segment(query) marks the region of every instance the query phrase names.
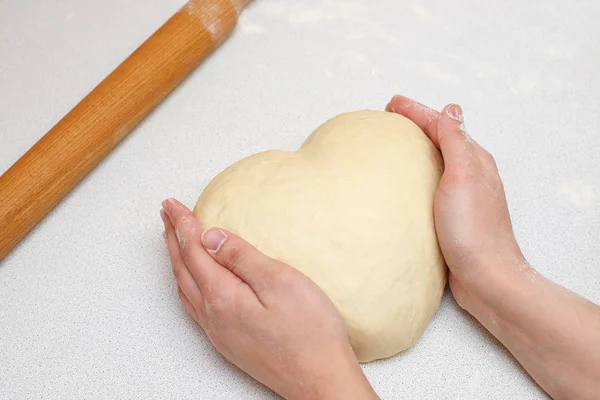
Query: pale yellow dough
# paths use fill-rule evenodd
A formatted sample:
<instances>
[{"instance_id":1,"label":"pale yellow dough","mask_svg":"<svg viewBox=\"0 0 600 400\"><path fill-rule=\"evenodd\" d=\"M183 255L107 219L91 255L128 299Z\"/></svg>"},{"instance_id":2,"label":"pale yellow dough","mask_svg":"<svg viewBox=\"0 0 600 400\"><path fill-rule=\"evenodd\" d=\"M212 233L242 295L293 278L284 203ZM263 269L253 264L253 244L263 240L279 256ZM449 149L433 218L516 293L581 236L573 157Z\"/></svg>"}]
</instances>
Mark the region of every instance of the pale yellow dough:
<instances>
[{"instance_id":1,"label":"pale yellow dough","mask_svg":"<svg viewBox=\"0 0 600 400\"><path fill-rule=\"evenodd\" d=\"M429 139L415 124L400 115L377 111L359 111L339 115L319 127L297 152L270 151L254 155L236 163L217 176L204 191L193 212L206 227L219 227L236 233L263 252L300 270L317 283L331 299L345 319L350 342L360 362L366 362L391 356L410 347L418 340L439 306L446 281L446 269L435 234L433 216L433 199L443 168L441 156Z\"/></svg>"}]
</instances>

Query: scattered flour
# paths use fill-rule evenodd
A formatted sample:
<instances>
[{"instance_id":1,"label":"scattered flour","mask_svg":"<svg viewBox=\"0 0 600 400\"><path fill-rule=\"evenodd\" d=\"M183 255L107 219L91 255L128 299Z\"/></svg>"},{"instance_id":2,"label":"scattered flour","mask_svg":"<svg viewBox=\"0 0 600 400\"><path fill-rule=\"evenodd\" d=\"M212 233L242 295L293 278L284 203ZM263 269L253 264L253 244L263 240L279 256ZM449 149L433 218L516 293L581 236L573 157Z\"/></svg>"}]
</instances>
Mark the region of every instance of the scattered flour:
<instances>
[{"instance_id":1,"label":"scattered flour","mask_svg":"<svg viewBox=\"0 0 600 400\"><path fill-rule=\"evenodd\" d=\"M573 182L565 182L560 185L558 189L558 192L562 200L578 208L582 208L587 209L592 207L595 202L595 194L594 187L590 184L579 181L575 181Z\"/></svg>"}]
</instances>

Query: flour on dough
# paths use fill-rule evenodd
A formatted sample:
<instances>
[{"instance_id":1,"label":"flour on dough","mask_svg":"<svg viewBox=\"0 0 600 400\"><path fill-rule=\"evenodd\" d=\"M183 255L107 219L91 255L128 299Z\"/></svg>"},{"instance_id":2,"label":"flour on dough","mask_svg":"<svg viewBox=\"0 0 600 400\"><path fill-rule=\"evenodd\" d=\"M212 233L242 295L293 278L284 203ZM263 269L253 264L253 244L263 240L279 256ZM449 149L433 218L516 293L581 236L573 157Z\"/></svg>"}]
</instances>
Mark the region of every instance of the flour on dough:
<instances>
[{"instance_id":1,"label":"flour on dough","mask_svg":"<svg viewBox=\"0 0 600 400\"><path fill-rule=\"evenodd\" d=\"M269 151L251 156L236 163L217 176L202 193L194 212L205 227L219 227L236 233L263 252L300 270L318 284L332 300L344 318L352 347L361 363L389 357L412 346L421 335L439 306L446 281L446 267L439 248L434 228L433 199L444 166L439 152L423 132L411 121L397 114L377 111L359 111L339 115L320 126L297 152Z\"/></svg>"}]
</instances>

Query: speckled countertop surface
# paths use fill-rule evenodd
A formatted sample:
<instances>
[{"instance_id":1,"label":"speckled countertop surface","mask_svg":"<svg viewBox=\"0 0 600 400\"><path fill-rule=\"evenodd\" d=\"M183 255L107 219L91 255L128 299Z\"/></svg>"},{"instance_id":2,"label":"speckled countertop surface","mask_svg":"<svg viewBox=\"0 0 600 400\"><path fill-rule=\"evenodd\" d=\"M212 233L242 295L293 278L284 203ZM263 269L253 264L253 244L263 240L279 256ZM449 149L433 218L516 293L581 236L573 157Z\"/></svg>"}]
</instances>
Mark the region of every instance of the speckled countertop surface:
<instances>
[{"instance_id":1,"label":"speckled countertop surface","mask_svg":"<svg viewBox=\"0 0 600 400\"><path fill-rule=\"evenodd\" d=\"M132 398L225 399L262 399L274 396L220 358L180 306L168 263L159 214L160 200L172 195L191 206L214 174L241 157L270 148L295 149L319 123L343 111L383 107L393 93L404 93L436 107L455 101L464 107L468 131L496 156L505 184L517 236L529 260L540 272L592 300L600 303L600 48L600 3L592 1L527 1L478 2L467 0L376 1L308 0L258 0L245 13L237 32L126 140L0 264L0 399ZM1 0L0 5L0 169L2 173L181 5L183 0ZM363 367L382 398L443 399L533 399L546 398L510 355L457 306L447 292L440 309L420 342L407 353Z\"/></svg>"}]
</instances>

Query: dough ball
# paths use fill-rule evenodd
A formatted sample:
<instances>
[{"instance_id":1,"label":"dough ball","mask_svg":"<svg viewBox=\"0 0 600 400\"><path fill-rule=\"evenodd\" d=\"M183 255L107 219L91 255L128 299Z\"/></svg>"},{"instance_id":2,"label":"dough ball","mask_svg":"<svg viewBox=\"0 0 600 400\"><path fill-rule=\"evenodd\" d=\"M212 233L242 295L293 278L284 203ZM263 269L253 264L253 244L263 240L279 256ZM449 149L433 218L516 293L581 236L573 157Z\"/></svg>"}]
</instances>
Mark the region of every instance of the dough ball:
<instances>
[{"instance_id":1,"label":"dough ball","mask_svg":"<svg viewBox=\"0 0 600 400\"><path fill-rule=\"evenodd\" d=\"M333 302L344 318L352 347L361 363L389 357L410 347L418 340L439 306L446 281L446 268L438 245L433 218L433 198L443 170L441 155L428 138L413 122L397 114L377 111L359 111L339 115L320 126L296 152L268 151L251 156L236 163L219 174L203 192L193 212L205 227L219 227L234 232L268 255L300 270L320 286Z\"/></svg>"}]
</instances>

